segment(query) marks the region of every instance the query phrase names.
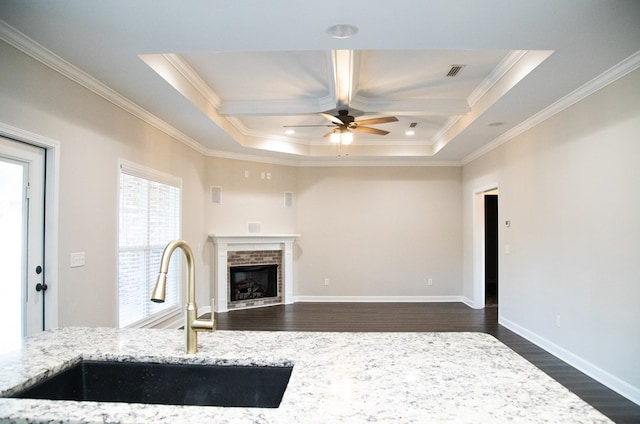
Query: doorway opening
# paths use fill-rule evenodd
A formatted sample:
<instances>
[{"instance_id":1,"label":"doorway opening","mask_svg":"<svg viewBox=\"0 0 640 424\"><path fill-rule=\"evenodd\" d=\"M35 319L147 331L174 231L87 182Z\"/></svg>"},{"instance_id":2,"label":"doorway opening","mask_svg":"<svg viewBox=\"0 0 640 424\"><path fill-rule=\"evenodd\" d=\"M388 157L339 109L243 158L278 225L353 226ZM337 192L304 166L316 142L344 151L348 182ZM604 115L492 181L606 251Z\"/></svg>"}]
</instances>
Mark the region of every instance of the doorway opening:
<instances>
[{"instance_id":1,"label":"doorway opening","mask_svg":"<svg viewBox=\"0 0 640 424\"><path fill-rule=\"evenodd\" d=\"M498 197L497 190L484 194L484 248L485 252L484 259L484 284L485 290L484 303L485 307L498 306L498 284L499 280L498 265L499 252L498 237Z\"/></svg>"},{"instance_id":2,"label":"doorway opening","mask_svg":"<svg viewBox=\"0 0 640 424\"><path fill-rule=\"evenodd\" d=\"M499 296L498 286L499 266L498 260L499 256L498 229L499 231L498 183L474 190L473 205L473 271L472 296L469 300L470 306L477 309L482 309L488 306L497 307Z\"/></svg>"}]
</instances>

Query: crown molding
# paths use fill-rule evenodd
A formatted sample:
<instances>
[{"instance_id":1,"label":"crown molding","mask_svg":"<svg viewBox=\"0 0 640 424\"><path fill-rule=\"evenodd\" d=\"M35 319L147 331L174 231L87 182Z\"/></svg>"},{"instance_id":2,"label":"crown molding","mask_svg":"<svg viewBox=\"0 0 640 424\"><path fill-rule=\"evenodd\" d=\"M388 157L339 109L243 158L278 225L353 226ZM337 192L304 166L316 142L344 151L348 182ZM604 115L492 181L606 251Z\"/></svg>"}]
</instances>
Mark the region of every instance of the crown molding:
<instances>
[{"instance_id":1,"label":"crown molding","mask_svg":"<svg viewBox=\"0 0 640 424\"><path fill-rule=\"evenodd\" d=\"M167 123L131 101L106 85L60 57L4 22L0 20L0 39L60 74L82 86L122 109L202 154L206 154L207 149L199 143Z\"/></svg>"},{"instance_id":2,"label":"crown molding","mask_svg":"<svg viewBox=\"0 0 640 424\"><path fill-rule=\"evenodd\" d=\"M479 86L470 94L467 100L468 104L472 107L496 84L500 81L502 77L526 55L528 51L526 50L515 50L509 52L487 78L483 80Z\"/></svg>"},{"instance_id":3,"label":"crown molding","mask_svg":"<svg viewBox=\"0 0 640 424\"><path fill-rule=\"evenodd\" d=\"M302 168L309 167L460 167L462 163L455 161L434 161L426 159L413 158L409 157L383 160L376 158L357 158L341 157L318 159L290 159L247 154L213 150L209 150L205 156L217 158L277 165L296 167Z\"/></svg>"},{"instance_id":4,"label":"crown molding","mask_svg":"<svg viewBox=\"0 0 640 424\"><path fill-rule=\"evenodd\" d=\"M222 105L222 101L219 97L190 65L180 56L176 54L162 54L163 57L185 78L190 82L201 95L206 98L208 102L212 104L217 111Z\"/></svg>"},{"instance_id":5,"label":"crown molding","mask_svg":"<svg viewBox=\"0 0 640 424\"><path fill-rule=\"evenodd\" d=\"M456 161L438 161L424 160L409 157L403 158L381 160L379 159L366 159L358 158L356 161L347 157L339 157L339 158L320 160L312 160L300 161L297 166L301 168L310 167L400 167L461 167L461 163Z\"/></svg>"},{"instance_id":6,"label":"crown molding","mask_svg":"<svg viewBox=\"0 0 640 424\"><path fill-rule=\"evenodd\" d=\"M491 151L521 134L582 100L640 67L640 50L572 92L511 129L461 160L463 166Z\"/></svg>"}]
</instances>

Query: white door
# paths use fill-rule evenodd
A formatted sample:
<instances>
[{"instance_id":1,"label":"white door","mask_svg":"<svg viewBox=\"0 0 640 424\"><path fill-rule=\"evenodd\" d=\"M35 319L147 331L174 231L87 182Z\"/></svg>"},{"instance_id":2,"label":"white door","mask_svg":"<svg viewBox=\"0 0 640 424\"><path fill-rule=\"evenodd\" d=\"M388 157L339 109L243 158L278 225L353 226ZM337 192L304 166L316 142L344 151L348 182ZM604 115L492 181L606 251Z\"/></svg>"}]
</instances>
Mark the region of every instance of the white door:
<instances>
[{"instance_id":1,"label":"white door","mask_svg":"<svg viewBox=\"0 0 640 424\"><path fill-rule=\"evenodd\" d=\"M44 327L44 314L46 286L44 280L44 183L45 150L41 148L0 137L0 267L2 274L0 281L0 338L3 342L0 351L9 350L19 343L22 338L42 331Z\"/></svg>"}]
</instances>

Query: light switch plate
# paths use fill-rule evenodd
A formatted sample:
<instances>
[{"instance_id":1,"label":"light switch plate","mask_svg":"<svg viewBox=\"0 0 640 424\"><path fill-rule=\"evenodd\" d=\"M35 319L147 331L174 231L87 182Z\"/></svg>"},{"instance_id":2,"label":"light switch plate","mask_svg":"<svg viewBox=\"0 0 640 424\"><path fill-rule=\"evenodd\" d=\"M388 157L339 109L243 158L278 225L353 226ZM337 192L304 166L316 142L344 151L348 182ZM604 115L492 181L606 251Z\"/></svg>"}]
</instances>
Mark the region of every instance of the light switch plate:
<instances>
[{"instance_id":1,"label":"light switch plate","mask_svg":"<svg viewBox=\"0 0 640 424\"><path fill-rule=\"evenodd\" d=\"M85 266L85 252L76 252L70 254L70 267L80 267Z\"/></svg>"}]
</instances>

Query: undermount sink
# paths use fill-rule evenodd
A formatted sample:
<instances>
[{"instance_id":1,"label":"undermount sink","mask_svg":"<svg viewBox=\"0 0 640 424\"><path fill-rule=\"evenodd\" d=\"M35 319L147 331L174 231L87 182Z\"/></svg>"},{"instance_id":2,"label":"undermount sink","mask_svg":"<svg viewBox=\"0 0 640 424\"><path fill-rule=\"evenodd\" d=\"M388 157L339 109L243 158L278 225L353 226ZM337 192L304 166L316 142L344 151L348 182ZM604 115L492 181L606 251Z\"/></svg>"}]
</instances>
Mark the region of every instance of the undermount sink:
<instances>
[{"instance_id":1,"label":"undermount sink","mask_svg":"<svg viewBox=\"0 0 640 424\"><path fill-rule=\"evenodd\" d=\"M135 403L183 405L277 408L280 404L288 383L293 366L240 366L101 361L82 360L78 363L12 396L16 398Z\"/></svg>"}]
</instances>

